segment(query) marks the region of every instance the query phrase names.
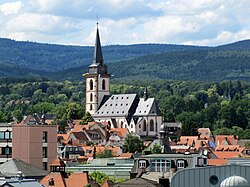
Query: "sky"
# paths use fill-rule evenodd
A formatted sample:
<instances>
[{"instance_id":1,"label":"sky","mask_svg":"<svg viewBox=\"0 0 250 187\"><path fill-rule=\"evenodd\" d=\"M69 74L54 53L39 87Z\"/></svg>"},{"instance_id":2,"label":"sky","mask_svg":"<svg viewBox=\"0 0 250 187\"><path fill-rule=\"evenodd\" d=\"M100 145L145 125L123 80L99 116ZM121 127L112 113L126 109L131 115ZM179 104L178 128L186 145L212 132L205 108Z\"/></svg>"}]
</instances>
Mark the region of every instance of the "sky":
<instances>
[{"instance_id":1,"label":"sky","mask_svg":"<svg viewBox=\"0 0 250 187\"><path fill-rule=\"evenodd\" d=\"M106 45L146 43L157 43L214 46L226 44L245 39L250 39L250 0L0 0L0 37L13 39L23 41L31 41L45 43L72 45L93 46L95 38L97 19L98 21L102 45Z\"/></svg>"}]
</instances>

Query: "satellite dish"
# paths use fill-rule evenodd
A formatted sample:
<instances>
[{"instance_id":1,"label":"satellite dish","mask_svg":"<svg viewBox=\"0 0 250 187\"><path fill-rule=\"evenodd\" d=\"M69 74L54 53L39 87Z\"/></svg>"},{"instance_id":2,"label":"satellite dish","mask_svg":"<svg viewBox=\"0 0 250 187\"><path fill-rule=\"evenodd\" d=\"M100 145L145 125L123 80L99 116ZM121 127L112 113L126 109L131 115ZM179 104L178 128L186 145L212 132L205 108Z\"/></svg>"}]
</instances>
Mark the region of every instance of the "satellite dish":
<instances>
[{"instance_id":1,"label":"satellite dish","mask_svg":"<svg viewBox=\"0 0 250 187\"><path fill-rule=\"evenodd\" d=\"M208 153L207 150L204 150L203 154L204 154L206 157Z\"/></svg>"}]
</instances>

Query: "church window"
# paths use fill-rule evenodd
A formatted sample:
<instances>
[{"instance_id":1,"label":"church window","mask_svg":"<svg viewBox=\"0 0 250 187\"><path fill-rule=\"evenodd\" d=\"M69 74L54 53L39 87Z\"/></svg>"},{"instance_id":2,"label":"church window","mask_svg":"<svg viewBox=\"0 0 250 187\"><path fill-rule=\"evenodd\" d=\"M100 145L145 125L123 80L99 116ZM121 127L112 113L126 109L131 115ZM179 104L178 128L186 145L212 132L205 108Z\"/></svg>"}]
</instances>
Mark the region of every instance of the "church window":
<instances>
[{"instance_id":1,"label":"church window","mask_svg":"<svg viewBox=\"0 0 250 187\"><path fill-rule=\"evenodd\" d=\"M143 131L147 131L147 127L146 120L144 120L143 125Z\"/></svg>"},{"instance_id":2,"label":"church window","mask_svg":"<svg viewBox=\"0 0 250 187\"><path fill-rule=\"evenodd\" d=\"M91 79L89 83L90 90L93 90L93 80Z\"/></svg>"},{"instance_id":3,"label":"church window","mask_svg":"<svg viewBox=\"0 0 250 187\"><path fill-rule=\"evenodd\" d=\"M154 122L151 118L150 123L150 131L154 131Z\"/></svg>"},{"instance_id":4,"label":"church window","mask_svg":"<svg viewBox=\"0 0 250 187\"><path fill-rule=\"evenodd\" d=\"M94 94L90 93L90 101L93 101L93 95Z\"/></svg>"},{"instance_id":5,"label":"church window","mask_svg":"<svg viewBox=\"0 0 250 187\"><path fill-rule=\"evenodd\" d=\"M133 128L133 124L131 124L131 128Z\"/></svg>"},{"instance_id":6,"label":"church window","mask_svg":"<svg viewBox=\"0 0 250 187\"><path fill-rule=\"evenodd\" d=\"M106 89L105 80L103 80L102 83L102 90L105 90Z\"/></svg>"},{"instance_id":7,"label":"church window","mask_svg":"<svg viewBox=\"0 0 250 187\"><path fill-rule=\"evenodd\" d=\"M93 107L91 103L90 108L90 110L93 110Z\"/></svg>"},{"instance_id":8,"label":"church window","mask_svg":"<svg viewBox=\"0 0 250 187\"><path fill-rule=\"evenodd\" d=\"M121 123L121 128L123 128L123 120Z\"/></svg>"}]
</instances>

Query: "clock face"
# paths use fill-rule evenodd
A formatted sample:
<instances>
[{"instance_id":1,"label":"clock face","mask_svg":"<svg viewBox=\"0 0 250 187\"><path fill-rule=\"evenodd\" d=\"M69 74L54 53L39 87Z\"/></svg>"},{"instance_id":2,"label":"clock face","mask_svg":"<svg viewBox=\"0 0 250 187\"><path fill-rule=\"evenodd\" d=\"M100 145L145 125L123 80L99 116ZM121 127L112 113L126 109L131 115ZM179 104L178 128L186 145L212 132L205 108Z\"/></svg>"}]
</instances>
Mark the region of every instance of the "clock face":
<instances>
[{"instance_id":1,"label":"clock face","mask_svg":"<svg viewBox=\"0 0 250 187\"><path fill-rule=\"evenodd\" d=\"M210 176L209 180L210 184L215 185L217 184L219 180L217 176L215 175L211 175L213 176Z\"/></svg>"}]
</instances>

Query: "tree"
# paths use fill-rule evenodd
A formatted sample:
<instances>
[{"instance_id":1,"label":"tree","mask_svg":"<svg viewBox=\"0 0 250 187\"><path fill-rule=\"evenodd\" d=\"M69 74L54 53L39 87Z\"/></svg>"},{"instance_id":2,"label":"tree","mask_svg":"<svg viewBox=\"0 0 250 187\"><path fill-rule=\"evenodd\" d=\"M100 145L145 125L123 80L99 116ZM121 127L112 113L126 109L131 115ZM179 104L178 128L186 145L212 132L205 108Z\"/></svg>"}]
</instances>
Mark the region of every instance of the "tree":
<instances>
[{"instance_id":1,"label":"tree","mask_svg":"<svg viewBox=\"0 0 250 187\"><path fill-rule=\"evenodd\" d=\"M84 124L82 125L87 124L89 123L87 122L91 122L94 121L94 120L90 113L88 112L86 113L85 113L84 117L82 119L81 124Z\"/></svg>"},{"instance_id":2,"label":"tree","mask_svg":"<svg viewBox=\"0 0 250 187\"><path fill-rule=\"evenodd\" d=\"M106 148L102 151L100 151L96 153L96 158L107 158L114 157L114 154L112 150Z\"/></svg>"},{"instance_id":3,"label":"tree","mask_svg":"<svg viewBox=\"0 0 250 187\"><path fill-rule=\"evenodd\" d=\"M155 144L151 150L152 154L158 154L162 153L162 146L158 144Z\"/></svg>"},{"instance_id":4,"label":"tree","mask_svg":"<svg viewBox=\"0 0 250 187\"><path fill-rule=\"evenodd\" d=\"M198 133L197 131L200 126L201 128L201 118L200 113L187 112L183 112L177 116L177 121L180 121L182 124L182 135L197 135Z\"/></svg>"},{"instance_id":5,"label":"tree","mask_svg":"<svg viewBox=\"0 0 250 187\"><path fill-rule=\"evenodd\" d=\"M140 152L142 151L144 147L143 142L141 139L136 136L135 136L131 134L130 134L125 138L125 142L123 148L123 152L128 152L133 153L137 151Z\"/></svg>"},{"instance_id":6,"label":"tree","mask_svg":"<svg viewBox=\"0 0 250 187\"><path fill-rule=\"evenodd\" d=\"M105 181L109 179L109 176L104 173L103 173L99 171L94 171L91 175L90 173L90 177L94 180L100 185L103 185Z\"/></svg>"}]
</instances>

